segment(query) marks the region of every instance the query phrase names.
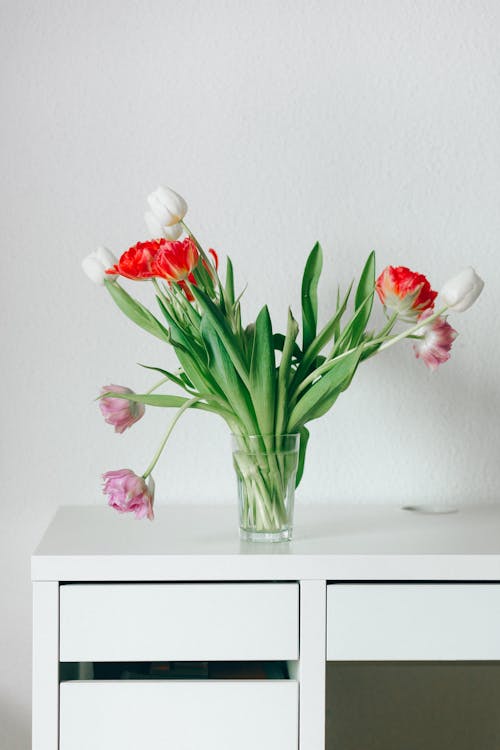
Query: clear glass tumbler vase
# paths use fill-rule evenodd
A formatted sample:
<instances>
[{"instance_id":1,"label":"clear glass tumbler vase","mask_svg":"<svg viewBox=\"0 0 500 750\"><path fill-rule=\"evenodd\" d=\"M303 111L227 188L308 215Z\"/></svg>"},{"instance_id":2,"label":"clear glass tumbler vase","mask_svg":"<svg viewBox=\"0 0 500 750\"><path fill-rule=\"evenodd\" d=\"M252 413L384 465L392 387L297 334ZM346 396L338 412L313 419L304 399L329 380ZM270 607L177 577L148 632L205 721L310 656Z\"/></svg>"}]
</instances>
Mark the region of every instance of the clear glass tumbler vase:
<instances>
[{"instance_id":1,"label":"clear glass tumbler vase","mask_svg":"<svg viewBox=\"0 0 500 750\"><path fill-rule=\"evenodd\" d=\"M270 542L287 541L292 539L295 486L298 463L300 438L298 434L272 435L238 435L232 434L233 462L237 478L240 527L240 538L245 541L260 542Z\"/></svg>"}]
</instances>

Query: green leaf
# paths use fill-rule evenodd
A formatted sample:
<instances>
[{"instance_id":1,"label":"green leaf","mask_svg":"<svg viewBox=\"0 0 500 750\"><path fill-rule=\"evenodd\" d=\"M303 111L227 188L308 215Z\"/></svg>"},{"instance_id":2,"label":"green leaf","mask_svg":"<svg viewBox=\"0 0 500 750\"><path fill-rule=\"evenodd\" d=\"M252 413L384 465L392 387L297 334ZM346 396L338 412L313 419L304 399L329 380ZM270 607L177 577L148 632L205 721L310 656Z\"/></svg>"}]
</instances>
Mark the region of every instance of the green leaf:
<instances>
[{"instance_id":1,"label":"green leaf","mask_svg":"<svg viewBox=\"0 0 500 750\"><path fill-rule=\"evenodd\" d=\"M169 408L173 407L177 408L182 406L191 399L180 396L153 394L128 394L110 392L102 394L101 398L107 397L118 398L122 398L126 400L151 406ZM207 403L199 402L195 402L190 408L199 409L216 413L222 413L218 406Z\"/></svg>"},{"instance_id":2,"label":"green leaf","mask_svg":"<svg viewBox=\"0 0 500 750\"><path fill-rule=\"evenodd\" d=\"M235 303L234 275L233 265L231 260L228 255L226 261L226 265L225 286L224 290L225 296L228 306L232 307Z\"/></svg>"},{"instance_id":3,"label":"green leaf","mask_svg":"<svg viewBox=\"0 0 500 750\"><path fill-rule=\"evenodd\" d=\"M170 342L170 337L168 332L165 328L148 309L130 295L116 281L105 281L104 283L106 288L119 308L126 316L140 327L161 340L166 342Z\"/></svg>"},{"instance_id":4,"label":"green leaf","mask_svg":"<svg viewBox=\"0 0 500 750\"><path fill-rule=\"evenodd\" d=\"M217 333L235 368L246 386L249 387L249 375L244 355L238 339L231 329L225 317L214 302L209 298L207 294L197 287L192 286L191 290L201 308L204 313L203 320L208 319Z\"/></svg>"},{"instance_id":5,"label":"green leaf","mask_svg":"<svg viewBox=\"0 0 500 750\"><path fill-rule=\"evenodd\" d=\"M303 276L301 293L302 305L303 335L303 350L305 351L316 336L318 305L317 289L322 267L322 249L320 244L316 243L309 256L306 263Z\"/></svg>"},{"instance_id":6,"label":"green leaf","mask_svg":"<svg viewBox=\"0 0 500 750\"><path fill-rule=\"evenodd\" d=\"M373 250L368 257L362 272L355 296L355 308L358 313L353 320L349 348L355 347L360 342L369 320L373 304L373 299L375 288L375 253Z\"/></svg>"},{"instance_id":7,"label":"green leaf","mask_svg":"<svg viewBox=\"0 0 500 750\"><path fill-rule=\"evenodd\" d=\"M299 431L300 435L298 465L296 477L295 487L297 488L299 485L303 476L305 461L306 450L309 439L310 434L308 430L305 426L302 426Z\"/></svg>"},{"instance_id":8,"label":"green leaf","mask_svg":"<svg viewBox=\"0 0 500 750\"><path fill-rule=\"evenodd\" d=\"M282 355L278 371L278 381L276 399L276 415L275 434L279 435L283 432L286 420L286 410L288 399L288 388L291 372L291 363L296 339L298 335L299 329L298 325L289 308L288 313L287 332L283 342L282 351Z\"/></svg>"},{"instance_id":9,"label":"green leaf","mask_svg":"<svg viewBox=\"0 0 500 750\"><path fill-rule=\"evenodd\" d=\"M158 303L170 328L170 332L171 336L170 341L174 348L179 361L183 369L198 391L203 392L207 391L221 395L222 393L218 387L216 381L211 375L208 369L208 365L205 348L186 330L181 327L177 322L163 302L161 298L157 297Z\"/></svg>"},{"instance_id":10,"label":"green leaf","mask_svg":"<svg viewBox=\"0 0 500 750\"><path fill-rule=\"evenodd\" d=\"M278 333L274 333L273 336L274 349L277 351L283 351L285 343L286 337L284 334ZM292 356L297 360L301 360L302 356L302 351L296 342L295 342L293 346Z\"/></svg>"},{"instance_id":11,"label":"green leaf","mask_svg":"<svg viewBox=\"0 0 500 750\"><path fill-rule=\"evenodd\" d=\"M337 302L337 308L336 312L312 342L307 350L304 354L302 362L298 369L295 382L298 386L303 376L307 375L312 365L316 365L314 361L323 348L328 344L338 330L339 325L346 308L353 284L351 283L341 303Z\"/></svg>"},{"instance_id":12,"label":"green leaf","mask_svg":"<svg viewBox=\"0 0 500 750\"><path fill-rule=\"evenodd\" d=\"M255 433L256 427L250 397L246 388L238 374L217 332L208 317L203 317L201 325L201 332L208 356L209 367L225 397L231 407L245 425L250 433Z\"/></svg>"},{"instance_id":13,"label":"green leaf","mask_svg":"<svg viewBox=\"0 0 500 750\"><path fill-rule=\"evenodd\" d=\"M199 339L199 327L194 336L192 330L188 327L182 327L160 297L157 295L157 302L170 328L171 344L179 343L187 350L198 359L203 361L205 352L203 347Z\"/></svg>"},{"instance_id":14,"label":"green leaf","mask_svg":"<svg viewBox=\"0 0 500 750\"><path fill-rule=\"evenodd\" d=\"M265 435L274 434L275 393L276 368L271 320L267 306L263 306L256 320L250 369L250 392L259 428L260 434Z\"/></svg>"},{"instance_id":15,"label":"green leaf","mask_svg":"<svg viewBox=\"0 0 500 750\"><path fill-rule=\"evenodd\" d=\"M246 358L248 362L248 367L250 367L253 349L255 333L255 323L251 323L246 326L243 332L243 340Z\"/></svg>"},{"instance_id":16,"label":"green leaf","mask_svg":"<svg viewBox=\"0 0 500 750\"><path fill-rule=\"evenodd\" d=\"M340 393L348 387L355 372L362 352L361 345L353 352L347 355L332 365L331 369L323 375L306 390L293 408L289 419L288 432L294 432L310 420L318 418L327 412L335 402Z\"/></svg>"},{"instance_id":17,"label":"green leaf","mask_svg":"<svg viewBox=\"0 0 500 750\"><path fill-rule=\"evenodd\" d=\"M181 377L177 375L159 367L154 366L150 366L139 363L140 366L146 369L154 371L164 375L164 377L181 387L185 388L187 384Z\"/></svg>"}]
</instances>

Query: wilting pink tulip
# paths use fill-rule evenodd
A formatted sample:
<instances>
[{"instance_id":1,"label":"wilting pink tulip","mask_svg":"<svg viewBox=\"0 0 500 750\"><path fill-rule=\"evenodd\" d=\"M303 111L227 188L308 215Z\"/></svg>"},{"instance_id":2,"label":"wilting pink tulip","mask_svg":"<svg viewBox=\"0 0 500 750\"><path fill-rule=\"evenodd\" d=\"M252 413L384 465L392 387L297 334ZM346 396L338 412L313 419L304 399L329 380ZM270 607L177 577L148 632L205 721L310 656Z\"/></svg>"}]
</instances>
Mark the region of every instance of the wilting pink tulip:
<instances>
[{"instance_id":1,"label":"wilting pink tulip","mask_svg":"<svg viewBox=\"0 0 500 750\"><path fill-rule=\"evenodd\" d=\"M122 513L132 511L137 519L147 518L152 521L154 517L153 509L154 497L154 483L151 475L147 484L143 477L137 475L129 469L122 469L115 471L109 471L103 474L104 485L103 493L108 496L108 504L113 508Z\"/></svg>"},{"instance_id":2,"label":"wilting pink tulip","mask_svg":"<svg viewBox=\"0 0 500 750\"><path fill-rule=\"evenodd\" d=\"M413 345L416 357L422 359L424 363L429 369L436 370L439 365L447 361L450 357L450 352L453 342L458 334L443 317L438 317L429 324L425 325L425 319L432 315L432 310L427 310L419 317L423 323L422 328L418 330L418 334L424 337Z\"/></svg>"},{"instance_id":3,"label":"wilting pink tulip","mask_svg":"<svg viewBox=\"0 0 500 750\"><path fill-rule=\"evenodd\" d=\"M100 399L99 405L104 418L107 423L113 425L116 433L122 433L140 419L141 419L145 412L144 405L124 399L109 396L104 398ZM134 391L126 387L112 384L101 388L101 395L110 392L126 394L134 394Z\"/></svg>"}]
</instances>

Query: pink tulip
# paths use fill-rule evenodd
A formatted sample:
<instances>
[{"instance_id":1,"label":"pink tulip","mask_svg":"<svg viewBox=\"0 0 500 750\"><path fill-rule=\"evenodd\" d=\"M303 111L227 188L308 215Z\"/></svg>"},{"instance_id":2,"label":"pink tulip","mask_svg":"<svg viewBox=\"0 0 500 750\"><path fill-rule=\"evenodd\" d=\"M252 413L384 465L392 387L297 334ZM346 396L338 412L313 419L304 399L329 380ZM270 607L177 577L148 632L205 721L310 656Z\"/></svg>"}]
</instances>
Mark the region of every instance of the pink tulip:
<instances>
[{"instance_id":1,"label":"pink tulip","mask_svg":"<svg viewBox=\"0 0 500 750\"><path fill-rule=\"evenodd\" d=\"M151 475L147 484L143 477L137 475L129 469L121 469L116 471L109 471L103 474L104 485L103 493L108 496L108 504L121 513L128 512L134 512L136 519L142 519L146 517L152 521L154 517L153 509L154 497L154 483Z\"/></svg>"},{"instance_id":2,"label":"pink tulip","mask_svg":"<svg viewBox=\"0 0 500 750\"><path fill-rule=\"evenodd\" d=\"M438 317L430 323L425 326L425 319L433 314L431 310L427 310L420 316L420 320L424 323L417 333L424 337L415 343L413 347L417 358L421 358L425 365L432 370L436 370L439 365L447 361L450 357L450 352L453 342L458 334L449 324L444 317Z\"/></svg>"},{"instance_id":3,"label":"pink tulip","mask_svg":"<svg viewBox=\"0 0 500 750\"><path fill-rule=\"evenodd\" d=\"M136 422L141 419L145 412L144 405L121 398L109 397L100 399L99 405L106 423L113 425L116 433L122 433ZM112 392L130 395L135 392L126 387L113 384L101 387L101 394Z\"/></svg>"}]
</instances>

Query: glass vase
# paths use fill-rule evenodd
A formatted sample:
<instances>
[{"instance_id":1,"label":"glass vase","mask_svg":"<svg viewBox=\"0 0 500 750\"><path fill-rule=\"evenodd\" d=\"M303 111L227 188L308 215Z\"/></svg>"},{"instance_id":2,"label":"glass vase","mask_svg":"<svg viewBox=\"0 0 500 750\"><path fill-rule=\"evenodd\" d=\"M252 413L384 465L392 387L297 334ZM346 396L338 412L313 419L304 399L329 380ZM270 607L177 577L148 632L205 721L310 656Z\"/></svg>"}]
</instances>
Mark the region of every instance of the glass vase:
<instances>
[{"instance_id":1,"label":"glass vase","mask_svg":"<svg viewBox=\"0 0 500 750\"><path fill-rule=\"evenodd\" d=\"M298 434L272 435L236 435L232 434L233 462L237 479L240 527L240 538L245 541L260 542L270 542L287 541L292 539L295 484L298 463L300 438Z\"/></svg>"}]
</instances>

